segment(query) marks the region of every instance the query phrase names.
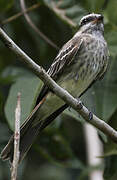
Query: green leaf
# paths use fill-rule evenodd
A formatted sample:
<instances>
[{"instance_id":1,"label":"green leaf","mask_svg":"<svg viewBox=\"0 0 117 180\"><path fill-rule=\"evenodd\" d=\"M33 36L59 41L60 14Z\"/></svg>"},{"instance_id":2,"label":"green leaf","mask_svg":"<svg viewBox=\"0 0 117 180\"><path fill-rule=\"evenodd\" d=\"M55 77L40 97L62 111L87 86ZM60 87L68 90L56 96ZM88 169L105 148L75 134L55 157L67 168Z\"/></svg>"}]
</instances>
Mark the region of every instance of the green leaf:
<instances>
[{"instance_id":1,"label":"green leaf","mask_svg":"<svg viewBox=\"0 0 117 180\"><path fill-rule=\"evenodd\" d=\"M32 171L37 171L35 172L34 172L34 176L32 175L31 174L32 178L31 178L32 180L36 173L37 177L37 178L34 179L47 180L68 180L72 179L70 178L70 174L66 171L68 170L60 167L61 166L57 166L50 164L45 164L40 168ZM34 169L33 166L32 169Z\"/></svg>"},{"instance_id":2,"label":"green leaf","mask_svg":"<svg viewBox=\"0 0 117 180\"><path fill-rule=\"evenodd\" d=\"M84 1L84 5L81 1L82 5L83 4L87 11L91 13L93 12L97 13L96 12L98 13L102 11L103 3L104 5L105 0L100 0L102 1L96 0L87 0L89 1Z\"/></svg>"},{"instance_id":3,"label":"green leaf","mask_svg":"<svg viewBox=\"0 0 117 180\"><path fill-rule=\"evenodd\" d=\"M33 74L28 71L24 70L20 68L11 68L11 74L17 75L17 77L15 83L13 84L12 85L10 89L9 94L5 107L5 114L9 125L12 130L14 129L15 113L16 104L17 100L17 95L19 91L21 94L21 124L29 114L33 108L36 101L36 99L39 93L40 89L42 85L42 81L37 77ZM8 71L8 70L9 69L5 70ZM10 72L10 69L9 70Z\"/></svg>"},{"instance_id":4,"label":"green leaf","mask_svg":"<svg viewBox=\"0 0 117 180\"><path fill-rule=\"evenodd\" d=\"M117 70L116 72L117 66L117 60L111 57L111 59L110 57L111 63L107 73L106 73L105 77L102 81L97 83L94 87L95 87L96 97L96 109L97 115L103 119L103 120L108 121L109 119L116 110L117 108L117 101L116 103L117 95L117 77Z\"/></svg>"},{"instance_id":5,"label":"green leaf","mask_svg":"<svg viewBox=\"0 0 117 180\"><path fill-rule=\"evenodd\" d=\"M104 156L106 156L117 155L117 144L113 142L109 137L107 143L104 144ZM112 116L110 119L109 124L109 125L115 129L116 131L117 129L117 110Z\"/></svg>"},{"instance_id":6,"label":"green leaf","mask_svg":"<svg viewBox=\"0 0 117 180\"><path fill-rule=\"evenodd\" d=\"M116 52L117 46L117 31L109 31L111 32L108 32L105 36L106 39L109 47L110 55L114 58L116 58L117 56L117 50ZM113 61L111 59L110 57L110 61ZM117 28L115 29L117 30Z\"/></svg>"},{"instance_id":7,"label":"green leaf","mask_svg":"<svg viewBox=\"0 0 117 180\"><path fill-rule=\"evenodd\" d=\"M7 0L0 0L0 11L5 11L12 7L14 2L14 0L9 0L11 1Z\"/></svg>"},{"instance_id":8,"label":"green leaf","mask_svg":"<svg viewBox=\"0 0 117 180\"><path fill-rule=\"evenodd\" d=\"M111 23L117 24L117 1L113 0L112 0L108 2L108 5L106 9L107 14L108 18Z\"/></svg>"},{"instance_id":9,"label":"green leaf","mask_svg":"<svg viewBox=\"0 0 117 180\"><path fill-rule=\"evenodd\" d=\"M57 129L53 131L51 128L46 128L49 129L43 132L39 141L38 139L37 142L34 147L35 147L36 151L44 157L44 158L49 160L49 162L51 162L57 165L67 168L83 169L84 167L80 160L77 159L74 154L73 151L70 146L69 141L67 141L63 135Z\"/></svg>"},{"instance_id":10,"label":"green leaf","mask_svg":"<svg viewBox=\"0 0 117 180\"><path fill-rule=\"evenodd\" d=\"M117 156L109 156L111 157L107 157L105 160L105 164L104 177L105 180L116 180L117 178Z\"/></svg>"},{"instance_id":11,"label":"green leaf","mask_svg":"<svg viewBox=\"0 0 117 180\"><path fill-rule=\"evenodd\" d=\"M104 146L104 157L113 155L117 155L117 144L113 143L112 140L108 140L108 144L107 142Z\"/></svg>"}]
</instances>

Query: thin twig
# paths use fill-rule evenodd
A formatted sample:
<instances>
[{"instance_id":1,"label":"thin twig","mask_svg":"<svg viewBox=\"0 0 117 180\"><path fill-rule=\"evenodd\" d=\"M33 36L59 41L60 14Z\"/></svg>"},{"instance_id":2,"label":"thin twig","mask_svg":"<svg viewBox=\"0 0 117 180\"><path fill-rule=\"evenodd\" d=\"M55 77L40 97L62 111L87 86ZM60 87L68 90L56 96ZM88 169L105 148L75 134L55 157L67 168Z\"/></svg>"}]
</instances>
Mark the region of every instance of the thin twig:
<instances>
[{"instance_id":1,"label":"thin twig","mask_svg":"<svg viewBox=\"0 0 117 180\"><path fill-rule=\"evenodd\" d=\"M24 10L26 11L20 12L6 19L1 22L0 23L2 25L4 25L11 22L15 20L21 16L25 14L23 13L26 13L38 8L40 5L40 3L36 3L38 4L35 4L30 7L26 9Z\"/></svg>"},{"instance_id":2,"label":"thin twig","mask_svg":"<svg viewBox=\"0 0 117 180\"><path fill-rule=\"evenodd\" d=\"M56 2L55 1L51 1L51 7L53 11L54 11L57 16L61 16L62 19L66 22L73 28L74 28L78 27L77 23L76 23L66 16L65 11L65 10L60 9L56 6ZM58 3L60 2L59 0Z\"/></svg>"},{"instance_id":3,"label":"thin twig","mask_svg":"<svg viewBox=\"0 0 117 180\"><path fill-rule=\"evenodd\" d=\"M43 68L38 65L26 54L14 43L4 31L0 28L0 38L1 40L7 47L8 48L18 56L21 58L18 58L18 59L25 63L45 84L59 97L62 99L74 109L88 122L93 125L107 135L115 142L117 143L117 132L110 126L105 122L94 115L94 114L90 117L91 114L87 108L83 105L82 105L80 100L76 99L72 96L65 90L58 85L45 71Z\"/></svg>"},{"instance_id":4,"label":"thin twig","mask_svg":"<svg viewBox=\"0 0 117 180\"><path fill-rule=\"evenodd\" d=\"M17 103L15 113L15 126L14 141L14 151L13 162L11 168L11 180L16 180L17 176L17 172L19 157L19 152L20 154L19 150L20 136L20 120L21 112L20 97L20 93L18 93L17 99Z\"/></svg>"},{"instance_id":5,"label":"thin twig","mask_svg":"<svg viewBox=\"0 0 117 180\"><path fill-rule=\"evenodd\" d=\"M29 16L26 11L26 8L24 0L20 0L20 4L21 8L25 18L28 23L37 34L50 45L56 49L59 50L59 47L54 43L45 35L38 29L40 28L37 28L35 24L34 24Z\"/></svg>"}]
</instances>

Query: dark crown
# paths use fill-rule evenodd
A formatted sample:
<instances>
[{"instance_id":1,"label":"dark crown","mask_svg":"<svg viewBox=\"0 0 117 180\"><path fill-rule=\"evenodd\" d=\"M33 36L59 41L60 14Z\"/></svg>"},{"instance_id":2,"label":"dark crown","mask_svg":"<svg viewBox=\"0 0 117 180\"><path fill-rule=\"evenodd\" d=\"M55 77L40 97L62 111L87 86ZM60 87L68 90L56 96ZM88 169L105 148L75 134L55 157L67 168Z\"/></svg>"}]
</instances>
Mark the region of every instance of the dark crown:
<instances>
[{"instance_id":1,"label":"dark crown","mask_svg":"<svg viewBox=\"0 0 117 180\"><path fill-rule=\"evenodd\" d=\"M82 26L90 22L97 20L97 19L102 21L103 23L103 15L99 14L96 14L92 13L93 14L89 14L83 17L80 21L79 25Z\"/></svg>"}]
</instances>

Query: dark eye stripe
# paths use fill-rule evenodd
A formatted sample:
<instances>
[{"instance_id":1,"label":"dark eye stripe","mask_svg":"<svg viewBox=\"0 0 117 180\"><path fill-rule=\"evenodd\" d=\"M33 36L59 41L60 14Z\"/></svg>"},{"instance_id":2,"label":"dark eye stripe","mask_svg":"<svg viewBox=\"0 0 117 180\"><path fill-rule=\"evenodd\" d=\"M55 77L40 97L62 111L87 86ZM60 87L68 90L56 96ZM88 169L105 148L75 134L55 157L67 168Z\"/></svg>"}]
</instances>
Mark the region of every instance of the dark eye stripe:
<instances>
[{"instance_id":1,"label":"dark eye stripe","mask_svg":"<svg viewBox=\"0 0 117 180\"><path fill-rule=\"evenodd\" d=\"M89 17L85 19L81 22L81 25L87 24L86 23L94 20L96 18L93 17Z\"/></svg>"},{"instance_id":2,"label":"dark eye stripe","mask_svg":"<svg viewBox=\"0 0 117 180\"><path fill-rule=\"evenodd\" d=\"M103 21L103 16L101 15L97 17L96 16L90 16L83 19L80 25L81 26L87 23L96 19L97 18L98 18L98 19Z\"/></svg>"}]
</instances>

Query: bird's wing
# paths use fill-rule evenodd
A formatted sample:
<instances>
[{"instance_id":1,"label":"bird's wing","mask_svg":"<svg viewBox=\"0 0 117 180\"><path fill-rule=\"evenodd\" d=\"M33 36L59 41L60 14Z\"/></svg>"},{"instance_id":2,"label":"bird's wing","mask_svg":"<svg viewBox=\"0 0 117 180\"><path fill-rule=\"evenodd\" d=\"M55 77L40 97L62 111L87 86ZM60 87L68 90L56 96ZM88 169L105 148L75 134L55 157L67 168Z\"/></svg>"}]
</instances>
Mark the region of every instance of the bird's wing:
<instances>
[{"instance_id":1,"label":"bird's wing","mask_svg":"<svg viewBox=\"0 0 117 180\"><path fill-rule=\"evenodd\" d=\"M80 38L75 39L77 38L73 39L72 39L66 43L60 51L52 64L47 72L53 79L56 79L56 76L66 67L64 66L69 66L74 59L74 57L80 48L82 43L82 39Z\"/></svg>"},{"instance_id":2,"label":"bird's wing","mask_svg":"<svg viewBox=\"0 0 117 180\"><path fill-rule=\"evenodd\" d=\"M59 52L57 56L52 64L48 70L47 73L56 81L59 74L62 73L62 72L66 66L69 66L74 60L74 56L75 58L76 54L77 56L80 49L83 42L83 41L80 37L78 38L73 38L65 44ZM45 84L42 88L42 89L38 97L36 105L37 104L43 99L43 98L47 93L49 90L49 89Z\"/></svg>"}]
</instances>

